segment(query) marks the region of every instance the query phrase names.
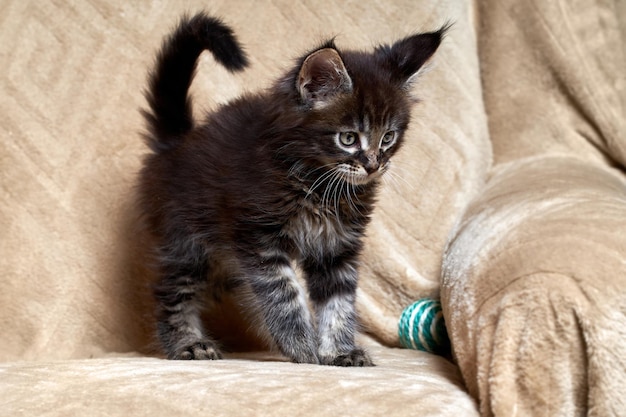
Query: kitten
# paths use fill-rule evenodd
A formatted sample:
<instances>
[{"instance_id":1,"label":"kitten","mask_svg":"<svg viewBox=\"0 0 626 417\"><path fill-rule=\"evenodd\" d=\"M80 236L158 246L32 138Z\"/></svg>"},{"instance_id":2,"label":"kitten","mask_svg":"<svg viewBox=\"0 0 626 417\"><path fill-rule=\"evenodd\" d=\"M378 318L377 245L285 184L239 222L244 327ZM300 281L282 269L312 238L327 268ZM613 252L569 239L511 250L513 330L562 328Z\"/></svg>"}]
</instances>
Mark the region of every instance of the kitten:
<instances>
[{"instance_id":1,"label":"kitten","mask_svg":"<svg viewBox=\"0 0 626 417\"><path fill-rule=\"evenodd\" d=\"M293 69L277 81L270 90L256 94L247 94L219 108L198 125L194 120L188 90L193 79L197 58L205 48L229 71L240 71L249 63L231 29L218 20L201 13L190 18L185 16L161 47L146 95L150 109L144 113L150 131L146 139L152 151L145 159L139 182L140 206L148 227L155 240L156 269L160 279L154 290L158 308L158 337L169 359L221 359L217 344L202 327L200 313L210 300L218 300L228 290L259 320L258 328L293 362L347 366L374 365L366 352L354 344L357 324L355 301L362 240L372 212L380 177L389 169L390 159L402 144L412 102L408 91L412 78L438 48L445 30L411 36L390 46L380 46L371 53L338 50L331 40L300 58ZM306 290L297 281L294 262L303 270Z\"/></svg>"}]
</instances>

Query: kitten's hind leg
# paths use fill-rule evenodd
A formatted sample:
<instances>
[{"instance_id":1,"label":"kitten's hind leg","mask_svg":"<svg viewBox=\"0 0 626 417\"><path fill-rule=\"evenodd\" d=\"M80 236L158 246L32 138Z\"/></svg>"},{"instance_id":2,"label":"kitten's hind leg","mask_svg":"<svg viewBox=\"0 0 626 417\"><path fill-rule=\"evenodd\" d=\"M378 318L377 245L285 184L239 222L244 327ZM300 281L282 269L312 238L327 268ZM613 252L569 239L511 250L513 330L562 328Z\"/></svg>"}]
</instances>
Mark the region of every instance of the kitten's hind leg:
<instances>
[{"instance_id":1,"label":"kitten's hind leg","mask_svg":"<svg viewBox=\"0 0 626 417\"><path fill-rule=\"evenodd\" d=\"M248 268L247 274L250 279L250 286L255 302L255 308L262 318L271 338L282 353L296 363L308 363L319 364L317 353L317 338L311 322L310 312L307 305L305 292L297 280L296 274L287 256L279 252L265 251L254 260L254 267Z\"/></svg>"},{"instance_id":2,"label":"kitten's hind leg","mask_svg":"<svg viewBox=\"0 0 626 417\"><path fill-rule=\"evenodd\" d=\"M162 263L161 268L163 275L161 281L155 288L154 292L157 303L157 335L169 359L221 359L222 356L216 342L206 335L202 326L200 316L201 308L198 298L206 286L207 268L203 262L174 262L170 261Z\"/></svg>"}]
</instances>

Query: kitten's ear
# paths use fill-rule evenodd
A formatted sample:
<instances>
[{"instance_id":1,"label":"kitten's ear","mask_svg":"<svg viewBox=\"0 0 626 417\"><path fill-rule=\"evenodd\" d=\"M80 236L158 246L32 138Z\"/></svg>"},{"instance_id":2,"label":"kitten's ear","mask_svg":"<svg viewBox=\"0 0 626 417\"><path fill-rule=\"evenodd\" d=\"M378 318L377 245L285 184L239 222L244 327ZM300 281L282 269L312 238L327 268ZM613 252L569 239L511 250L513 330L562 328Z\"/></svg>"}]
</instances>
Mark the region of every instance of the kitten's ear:
<instances>
[{"instance_id":1,"label":"kitten's ear","mask_svg":"<svg viewBox=\"0 0 626 417\"><path fill-rule=\"evenodd\" d=\"M306 57L300 69L297 80L297 88L300 95L304 102L315 107L322 107L330 102L340 94L352 91L352 81L338 52L333 48L323 48L312 53Z\"/></svg>"},{"instance_id":2,"label":"kitten's ear","mask_svg":"<svg viewBox=\"0 0 626 417\"><path fill-rule=\"evenodd\" d=\"M408 87L419 71L424 65L433 55L438 48L449 26L443 26L440 30L433 32L416 34L394 43L391 47L387 46L380 47L377 52L383 59L384 64L391 70L393 78L404 86Z\"/></svg>"}]
</instances>

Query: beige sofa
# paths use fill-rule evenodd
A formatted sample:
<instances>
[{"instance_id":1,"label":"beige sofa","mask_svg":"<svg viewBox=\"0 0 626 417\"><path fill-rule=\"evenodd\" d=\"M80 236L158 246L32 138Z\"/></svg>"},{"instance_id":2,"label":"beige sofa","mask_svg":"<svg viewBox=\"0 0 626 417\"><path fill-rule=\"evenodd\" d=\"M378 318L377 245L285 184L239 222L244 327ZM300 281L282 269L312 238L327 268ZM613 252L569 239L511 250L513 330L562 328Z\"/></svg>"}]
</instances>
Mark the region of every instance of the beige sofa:
<instances>
[{"instance_id":1,"label":"beige sofa","mask_svg":"<svg viewBox=\"0 0 626 417\"><path fill-rule=\"evenodd\" d=\"M497 0L225 1L66 1L4 0L0 5L0 416L13 416L326 415L371 416L626 416L626 2L619 0L565 2ZM140 118L146 74L161 40L182 12L205 8L233 25L253 61L249 72L232 76L204 55L193 87L198 109L208 109L246 90L264 88L298 54L334 34L340 47L368 48L412 33L454 23L431 68L414 88L421 101L416 107L408 142L385 184L368 239L358 304L363 327L362 342L368 345L377 367L354 369L292 364L265 350L227 305L223 321L212 324L232 351L226 360L210 362L165 361L153 350L147 278L134 225L133 186L145 149ZM441 297L455 360L398 347L397 325L401 310L420 297Z\"/></svg>"}]
</instances>

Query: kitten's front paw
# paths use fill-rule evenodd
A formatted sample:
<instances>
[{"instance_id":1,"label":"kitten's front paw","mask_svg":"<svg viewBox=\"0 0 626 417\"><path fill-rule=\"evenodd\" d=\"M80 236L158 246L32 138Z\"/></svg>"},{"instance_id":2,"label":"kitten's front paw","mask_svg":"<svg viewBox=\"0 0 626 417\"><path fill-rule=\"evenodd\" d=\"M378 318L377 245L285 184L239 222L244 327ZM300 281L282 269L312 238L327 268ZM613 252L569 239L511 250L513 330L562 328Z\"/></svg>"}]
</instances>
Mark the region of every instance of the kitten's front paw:
<instances>
[{"instance_id":1,"label":"kitten's front paw","mask_svg":"<svg viewBox=\"0 0 626 417\"><path fill-rule=\"evenodd\" d=\"M355 366L353 367L375 366L368 354L363 350L359 348L356 348L346 354L342 354L328 360L324 362L329 365L335 366L350 367Z\"/></svg>"},{"instance_id":2,"label":"kitten's front paw","mask_svg":"<svg viewBox=\"0 0 626 417\"><path fill-rule=\"evenodd\" d=\"M180 360L215 360L222 359L222 355L215 343L209 340L202 341L199 341L187 346L177 349L169 355L169 359Z\"/></svg>"}]
</instances>

